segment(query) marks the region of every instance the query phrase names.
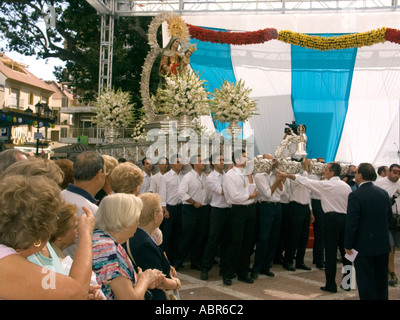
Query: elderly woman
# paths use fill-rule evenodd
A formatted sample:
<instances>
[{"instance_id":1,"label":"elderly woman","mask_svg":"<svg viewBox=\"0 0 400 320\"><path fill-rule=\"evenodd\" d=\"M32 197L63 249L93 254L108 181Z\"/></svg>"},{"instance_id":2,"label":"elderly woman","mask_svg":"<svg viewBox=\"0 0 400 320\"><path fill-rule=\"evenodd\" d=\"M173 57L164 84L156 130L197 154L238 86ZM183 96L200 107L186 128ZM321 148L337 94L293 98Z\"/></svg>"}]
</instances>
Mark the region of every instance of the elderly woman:
<instances>
[{"instance_id":1,"label":"elderly woman","mask_svg":"<svg viewBox=\"0 0 400 320\"><path fill-rule=\"evenodd\" d=\"M50 237L56 229L58 215L62 202L59 186L54 181L42 176L33 177L18 175L1 178L0 186L0 299L86 299L88 295L91 275L92 255L92 245L91 238L94 222L94 217L90 211L86 211L79 220L78 229L80 236L80 240L74 263L68 276L45 269L28 261L27 257L40 251L45 247Z\"/></svg>"},{"instance_id":2,"label":"elderly woman","mask_svg":"<svg viewBox=\"0 0 400 320\"><path fill-rule=\"evenodd\" d=\"M64 259L68 256L62 251L67 247L75 243L77 239L77 227L78 219L76 214L77 210L77 205L65 202L59 213L57 224L57 229L55 233L51 235L50 239L50 243L54 251L60 259Z\"/></svg>"},{"instance_id":3,"label":"elderly woman","mask_svg":"<svg viewBox=\"0 0 400 320\"><path fill-rule=\"evenodd\" d=\"M63 180L60 185L61 189L65 189L68 187L69 183L73 183L74 181L73 165L73 161L68 159L56 159L58 160L54 160L54 163L58 165L60 167L64 174L64 176Z\"/></svg>"},{"instance_id":4,"label":"elderly woman","mask_svg":"<svg viewBox=\"0 0 400 320\"><path fill-rule=\"evenodd\" d=\"M142 201L134 195L122 193L117 193L105 197L102 201L96 214L95 225L95 229L93 235L93 270L96 274L98 284L100 284L102 291L108 300L120 300L124 299L137 300L143 300L146 292L150 288L154 288L158 281L163 277L160 271L149 269L143 272L139 269L136 273L132 264L121 244L127 241L136 231L142 206Z\"/></svg>"},{"instance_id":5,"label":"elderly woman","mask_svg":"<svg viewBox=\"0 0 400 320\"><path fill-rule=\"evenodd\" d=\"M138 196L143 202L143 208L140 216L138 229L132 238L130 238L126 245L129 246L130 251L137 265L144 270L151 269L158 269L166 276L155 289L151 290L154 300L166 300L167 298L164 290L178 290L181 286L181 282L176 276L176 271L170 264L164 253L151 236L154 231L158 229L163 219L163 210L161 206L161 197L155 193L145 193Z\"/></svg>"},{"instance_id":6,"label":"elderly woman","mask_svg":"<svg viewBox=\"0 0 400 320\"><path fill-rule=\"evenodd\" d=\"M116 193L126 193L133 194L137 196L139 194L139 190L140 186L143 182L143 174L141 169L134 164L130 162L125 162L119 164L115 167L110 175L110 183L112 190Z\"/></svg>"},{"instance_id":7,"label":"elderly woman","mask_svg":"<svg viewBox=\"0 0 400 320\"><path fill-rule=\"evenodd\" d=\"M95 198L99 200L99 202L106 196L111 194L113 191L110 182L110 175L115 167L118 165L118 160L115 158L111 156L107 155L101 155L104 159L105 166L106 170L106 176L105 183L103 187L95 196Z\"/></svg>"},{"instance_id":8,"label":"elderly woman","mask_svg":"<svg viewBox=\"0 0 400 320\"><path fill-rule=\"evenodd\" d=\"M55 181L59 186L63 181L64 177L64 173L60 167L55 164L53 160L46 160L39 158L30 157L25 161L18 161L12 164L4 170L4 171L0 176L0 180L6 176L12 175L35 176L44 176Z\"/></svg>"}]
</instances>

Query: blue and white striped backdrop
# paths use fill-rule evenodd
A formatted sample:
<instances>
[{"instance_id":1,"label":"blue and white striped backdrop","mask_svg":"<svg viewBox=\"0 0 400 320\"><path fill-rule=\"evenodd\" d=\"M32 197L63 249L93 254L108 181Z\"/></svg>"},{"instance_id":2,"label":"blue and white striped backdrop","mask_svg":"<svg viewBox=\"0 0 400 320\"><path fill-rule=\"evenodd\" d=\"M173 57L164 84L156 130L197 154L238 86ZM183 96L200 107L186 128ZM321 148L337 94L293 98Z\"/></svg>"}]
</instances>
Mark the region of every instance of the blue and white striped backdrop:
<instances>
[{"instance_id":1,"label":"blue and white striped backdrop","mask_svg":"<svg viewBox=\"0 0 400 320\"><path fill-rule=\"evenodd\" d=\"M197 43L197 51L191 56L191 65L208 83L207 89L211 92L222 83L223 79L233 82L242 78L252 90L252 96L258 103L259 115L252 117L249 122L244 124L244 137L250 127L254 131L257 153L274 153L282 138L285 125L293 120L306 125L308 141L307 150L309 158L323 157L328 161L336 160L349 163L371 162L376 166L398 163L400 82L400 45L387 42L368 47L341 50L321 51L286 44L274 39L262 44L240 46L236 45L216 44L191 39L191 43ZM328 36L338 35L338 33L325 33L311 32L315 35ZM216 129L222 132L226 125L215 123ZM264 27L275 27L268 24ZM196 24L202 27L208 26Z\"/></svg>"}]
</instances>

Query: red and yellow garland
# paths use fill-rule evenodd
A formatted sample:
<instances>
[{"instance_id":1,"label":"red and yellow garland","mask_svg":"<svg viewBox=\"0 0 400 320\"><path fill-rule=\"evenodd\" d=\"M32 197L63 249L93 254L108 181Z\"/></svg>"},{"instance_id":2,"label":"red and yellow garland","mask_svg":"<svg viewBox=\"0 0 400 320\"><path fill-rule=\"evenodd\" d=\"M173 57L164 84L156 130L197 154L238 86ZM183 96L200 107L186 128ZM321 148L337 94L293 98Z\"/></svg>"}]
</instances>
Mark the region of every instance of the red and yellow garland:
<instances>
[{"instance_id":1,"label":"red and yellow garland","mask_svg":"<svg viewBox=\"0 0 400 320\"><path fill-rule=\"evenodd\" d=\"M249 32L215 31L187 24L189 31L191 37L201 41L216 43L239 45L258 44L266 42L275 39L286 43L323 51L368 46L378 43L382 43L388 41L400 44L400 30L383 27L376 30L361 33L357 33L331 37L314 36L285 30L279 32L274 28L270 28Z\"/></svg>"}]
</instances>

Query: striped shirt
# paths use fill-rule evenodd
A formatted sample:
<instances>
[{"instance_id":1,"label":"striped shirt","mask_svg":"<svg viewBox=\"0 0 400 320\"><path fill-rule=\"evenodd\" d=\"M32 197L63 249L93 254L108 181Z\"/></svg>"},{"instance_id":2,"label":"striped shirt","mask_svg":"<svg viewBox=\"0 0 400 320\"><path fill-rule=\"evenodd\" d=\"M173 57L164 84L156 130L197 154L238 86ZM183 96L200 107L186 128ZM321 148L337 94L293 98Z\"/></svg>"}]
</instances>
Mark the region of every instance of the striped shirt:
<instances>
[{"instance_id":1,"label":"striped shirt","mask_svg":"<svg viewBox=\"0 0 400 320\"><path fill-rule=\"evenodd\" d=\"M124 248L113 239L111 235L104 231L96 228L93 233L93 271L95 271L97 283L101 285L101 289L107 300L115 300L115 296L111 290L110 281L119 276L124 276L132 280L132 287L135 283L135 274L133 266Z\"/></svg>"}]
</instances>

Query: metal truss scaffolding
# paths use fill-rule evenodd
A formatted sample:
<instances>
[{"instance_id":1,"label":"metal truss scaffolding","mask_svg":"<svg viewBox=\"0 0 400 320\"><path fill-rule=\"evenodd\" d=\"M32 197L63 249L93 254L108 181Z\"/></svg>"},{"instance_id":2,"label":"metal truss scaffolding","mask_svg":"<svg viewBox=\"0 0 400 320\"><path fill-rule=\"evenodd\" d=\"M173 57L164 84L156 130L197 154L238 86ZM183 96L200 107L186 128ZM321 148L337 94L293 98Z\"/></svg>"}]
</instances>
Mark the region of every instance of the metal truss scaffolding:
<instances>
[{"instance_id":1,"label":"metal truss scaffolding","mask_svg":"<svg viewBox=\"0 0 400 320\"><path fill-rule=\"evenodd\" d=\"M297 0L86 0L89 4L93 6L101 17L101 36L99 82L99 93L106 88L111 88L113 44L114 24L114 19L119 17L128 16L151 16L156 15L162 12L174 12L187 15L196 14L224 14L245 13L249 14L262 13L275 13L279 14L286 13L329 12L340 12L344 10L352 10L356 12L380 11L384 10L389 11L399 11L398 0L305 0L301 1Z\"/></svg>"}]
</instances>

